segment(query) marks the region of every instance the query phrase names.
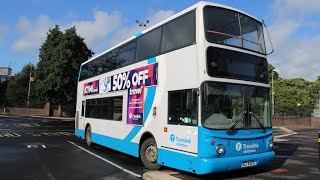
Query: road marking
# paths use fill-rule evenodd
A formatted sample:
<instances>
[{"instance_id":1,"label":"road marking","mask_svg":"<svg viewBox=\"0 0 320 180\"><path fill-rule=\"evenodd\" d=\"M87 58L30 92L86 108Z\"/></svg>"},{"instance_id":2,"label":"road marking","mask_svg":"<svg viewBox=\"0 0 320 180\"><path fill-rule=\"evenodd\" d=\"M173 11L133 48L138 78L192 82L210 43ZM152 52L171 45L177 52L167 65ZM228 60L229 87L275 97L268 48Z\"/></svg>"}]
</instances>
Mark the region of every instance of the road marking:
<instances>
[{"instance_id":1,"label":"road marking","mask_svg":"<svg viewBox=\"0 0 320 180\"><path fill-rule=\"evenodd\" d=\"M68 142L77 147L90 154L110 164L130 174L139 178L143 177L142 176L133 172L122 167L121 166L114 163L96 154L95 154L92 152L80 146L79 146L73 142L69 141Z\"/></svg>"},{"instance_id":2,"label":"road marking","mask_svg":"<svg viewBox=\"0 0 320 180\"><path fill-rule=\"evenodd\" d=\"M46 131L48 132L42 132L34 133L33 131L33 136L72 136L75 134L68 132L61 132L63 131L55 132L50 132Z\"/></svg>"},{"instance_id":3,"label":"road marking","mask_svg":"<svg viewBox=\"0 0 320 180\"><path fill-rule=\"evenodd\" d=\"M28 129L30 130L14 130L16 132L74 132L74 130L46 130L48 129L44 130L32 130ZM11 130L13 129L1 129L4 130Z\"/></svg>"},{"instance_id":4,"label":"road marking","mask_svg":"<svg viewBox=\"0 0 320 180\"><path fill-rule=\"evenodd\" d=\"M35 127L40 125L37 124L23 123L22 123L13 123L14 126L29 127Z\"/></svg>"},{"instance_id":5,"label":"road marking","mask_svg":"<svg viewBox=\"0 0 320 180\"><path fill-rule=\"evenodd\" d=\"M32 148L38 148L38 145L27 145L27 148L31 149Z\"/></svg>"},{"instance_id":6,"label":"road marking","mask_svg":"<svg viewBox=\"0 0 320 180\"><path fill-rule=\"evenodd\" d=\"M0 133L0 138L5 137L19 137L22 135L15 133Z\"/></svg>"},{"instance_id":7,"label":"road marking","mask_svg":"<svg viewBox=\"0 0 320 180\"><path fill-rule=\"evenodd\" d=\"M281 168L277 168L279 169L272 170L272 172L279 173L287 172L288 170Z\"/></svg>"},{"instance_id":8,"label":"road marking","mask_svg":"<svg viewBox=\"0 0 320 180\"><path fill-rule=\"evenodd\" d=\"M27 131L22 131L22 130L19 132L24 132L26 133L22 135L24 136L25 134L35 136L35 137L46 136L52 137L57 136L74 136L74 135L73 131L68 131L70 132L64 131L52 131L54 132L44 130L39 132L40 131L34 132L29 130ZM12 132L0 132L0 138L13 138L20 137L23 136L15 132L19 131L19 130ZM6 130L8 130L7 128Z\"/></svg>"},{"instance_id":9,"label":"road marking","mask_svg":"<svg viewBox=\"0 0 320 180\"><path fill-rule=\"evenodd\" d=\"M36 144L32 144L34 145L27 145L27 148L32 149L40 147ZM45 148L47 147L43 144L41 144L42 149L43 148Z\"/></svg>"},{"instance_id":10,"label":"road marking","mask_svg":"<svg viewBox=\"0 0 320 180\"><path fill-rule=\"evenodd\" d=\"M287 128L283 127L273 127L276 128L281 129L283 131L287 132L287 134L280 135L274 136L274 141L277 142L284 142L288 140L282 139L280 138L291 136L297 134L298 134L298 133Z\"/></svg>"}]
</instances>

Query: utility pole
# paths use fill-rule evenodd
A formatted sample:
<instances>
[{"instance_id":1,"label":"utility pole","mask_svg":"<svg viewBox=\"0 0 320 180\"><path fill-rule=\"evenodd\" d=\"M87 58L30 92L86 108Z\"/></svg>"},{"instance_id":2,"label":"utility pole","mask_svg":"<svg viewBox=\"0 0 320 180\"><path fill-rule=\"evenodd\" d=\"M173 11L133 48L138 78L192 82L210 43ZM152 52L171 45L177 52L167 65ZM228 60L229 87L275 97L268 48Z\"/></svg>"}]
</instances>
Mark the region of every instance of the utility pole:
<instances>
[{"instance_id":1,"label":"utility pole","mask_svg":"<svg viewBox=\"0 0 320 180\"><path fill-rule=\"evenodd\" d=\"M274 72L273 70L271 76L272 74L272 115L274 115L274 94L275 96L274 87L274 81L273 74L274 76Z\"/></svg>"},{"instance_id":2,"label":"utility pole","mask_svg":"<svg viewBox=\"0 0 320 180\"><path fill-rule=\"evenodd\" d=\"M320 110L320 91L319 89L318 95L319 99L318 100L319 106L318 107Z\"/></svg>"},{"instance_id":3,"label":"utility pole","mask_svg":"<svg viewBox=\"0 0 320 180\"><path fill-rule=\"evenodd\" d=\"M29 75L29 84L28 91L27 104L27 108L29 108L30 94L31 79L32 66L30 61L29 63L30 70Z\"/></svg>"}]
</instances>

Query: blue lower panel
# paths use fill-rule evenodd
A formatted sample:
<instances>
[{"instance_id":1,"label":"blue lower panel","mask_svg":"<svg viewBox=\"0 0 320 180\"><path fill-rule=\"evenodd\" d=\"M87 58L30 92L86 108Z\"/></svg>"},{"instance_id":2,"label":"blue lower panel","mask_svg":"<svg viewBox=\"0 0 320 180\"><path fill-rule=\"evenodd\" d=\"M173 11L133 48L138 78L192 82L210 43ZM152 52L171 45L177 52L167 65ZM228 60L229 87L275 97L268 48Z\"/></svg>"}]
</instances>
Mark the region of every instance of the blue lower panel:
<instances>
[{"instance_id":1,"label":"blue lower panel","mask_svg":"<svg viewBox=\"0 0 320 180\"><path fill-rule=\"evenodd\" d=\"M127 141L106 136L100 134L92 133L92 142L121 152L137 157L139 157L139 145L136 143L134 143ZM78 128L75 132L76 135L84 139L84 134L85 134L84 130L79 130Z\"/></svg>"},{"instance_id":2,"label":"blue lower panel","mask_svg":"<svg viewBox=\"0 0 320 180\"><path fill-rule=\"evenodd\" d=\"M75 130L75 135L83 139L85 139L85 131L84 130L76 129Z\"/></svg>"},{"instance_id":3,"label":"blue lower panel","mask_svg":"<svg viewBox=\"0 0 320 180\"><path fill-rule=\"evenodd\" d=\"M163 165L182 170L199 174L207 174L234 170L241 169L241 162L253 160L257 160L257 166L263 165L274 159L275 154L273 151L262 153L243 156L239 156L222 158L200 158L184 154L163 149L159 149L158 163Z\"/></svg>"}]
</instances>

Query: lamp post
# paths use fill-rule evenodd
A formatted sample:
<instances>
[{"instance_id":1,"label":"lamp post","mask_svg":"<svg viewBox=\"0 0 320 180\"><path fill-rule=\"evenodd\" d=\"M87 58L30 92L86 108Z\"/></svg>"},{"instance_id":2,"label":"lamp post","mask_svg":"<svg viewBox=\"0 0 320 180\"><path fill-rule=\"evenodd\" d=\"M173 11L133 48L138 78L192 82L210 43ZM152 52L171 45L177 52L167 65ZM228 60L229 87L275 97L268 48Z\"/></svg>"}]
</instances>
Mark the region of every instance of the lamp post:
<instances>
[{"instance_id":1,"label":"lamp post","mask_svg":"<svg viewBox=\"0 0 320 180\"><path fill-rule=\"evenodd\" d=\"M29 108L30 93L30 91L31 87L30 89L31 83L31 78L32 66L30 61L29 63L30 68L29 75L29 84L28 91L27 104L27 108Z\"/></svg>"},{"instance_id":2,"label":"lamp post","mask_svg":"<svg viewBox=\"0 0 320 180\"><path fill-rule=\"evenodd\" d=\"M146 22L139 22L137 19L136 22L140 27L144 27L142 26L146 27L149 22L149 20L146 20Z\"/></svg>"},{"instance_id":3,"label":"lamp post","mask_svg":"<svg viewBox=\"0 0 320 180\"><path fill-rule=\"evenodd\" d=\"M274 87L274 81L273 74L274 76L274 72L273 70L271 74L272 80L272 115L274 115L274 94L275 96Z\"/></svg>"}]
</instances>

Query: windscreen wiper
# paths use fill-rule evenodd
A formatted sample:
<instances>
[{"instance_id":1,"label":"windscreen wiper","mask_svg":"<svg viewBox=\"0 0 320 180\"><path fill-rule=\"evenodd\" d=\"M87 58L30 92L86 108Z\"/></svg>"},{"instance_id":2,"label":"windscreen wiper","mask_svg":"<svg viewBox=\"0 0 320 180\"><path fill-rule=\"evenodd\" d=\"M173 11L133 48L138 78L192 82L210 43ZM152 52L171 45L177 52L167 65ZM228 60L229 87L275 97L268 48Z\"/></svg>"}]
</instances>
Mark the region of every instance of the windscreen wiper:
<instances>
[{"instance_id":1,"label":"windscreen wiper","mask_svg":"<svg viewBox=\"0 0 320 180\"><path fill-rule=\"evenodd\" d=\"M254 114L254 113L249 111L249 114L254 117L255 120L257 121L261 128L264 133L266 133L266 129L265 128L261 122L259 120Z\"/></svg>"},{"instance_id":2,"label":"windscreen wiper","mask_svg":"<svg viewBox=\"0 0 320 180\"><path fill-rule=\"evenodd\" d=\"M239 122L243 121L244 117L247 112L245 111L238 119L230 128L231 129L227 130L227 134L230 135L238 124Z\"/></svg>"}]
</instances>

